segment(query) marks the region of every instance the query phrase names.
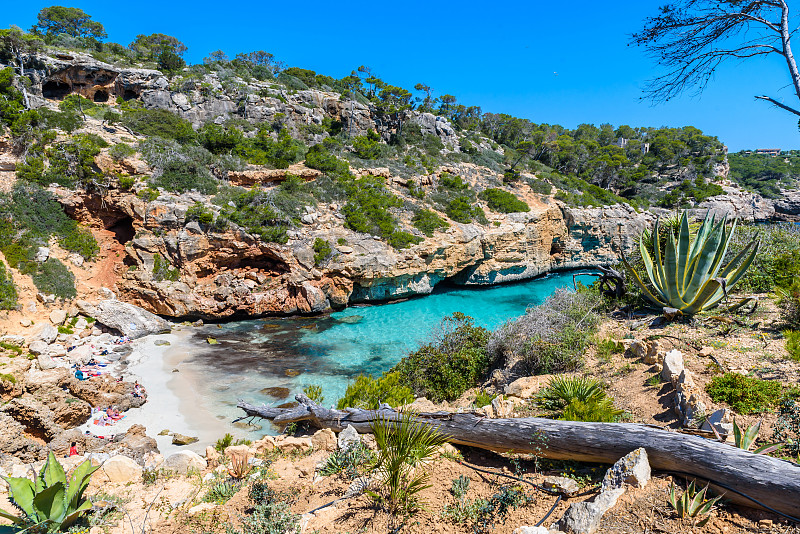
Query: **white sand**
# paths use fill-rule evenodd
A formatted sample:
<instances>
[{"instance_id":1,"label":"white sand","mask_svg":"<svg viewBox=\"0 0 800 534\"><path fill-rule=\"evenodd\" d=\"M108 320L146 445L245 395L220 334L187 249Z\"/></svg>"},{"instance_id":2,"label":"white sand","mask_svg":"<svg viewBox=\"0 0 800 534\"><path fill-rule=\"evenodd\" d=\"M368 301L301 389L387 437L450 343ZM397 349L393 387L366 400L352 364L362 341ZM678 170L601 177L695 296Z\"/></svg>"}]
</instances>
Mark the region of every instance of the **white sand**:
<instances>
[{"instance_id":1,"label":"white sand","mask_svg":"<svg viewBox=\"0 0 800 534\"><path fill-rule=\"evenodd\" d=\"M143 425L147 430L147 435L156 439L159 449L164 456L186 449L202 453L207 445L212 444L226 433L225 422L217 419L203 408L188 376L182 376L182 372L173 372L188 355L190 348L186 341L190 334L187 330L175 329L172 334L154 335L134 341L133 352L127 357L129 364L123 375L126 381L138 380L147 392L147 401L142 407L125 411L125 418L111 426L96 426L89 423L79 428L83 431L88 429L94 435L107 436L123 433L134 424ZM172 437L167 435L156 435L163 430L200 438L198 442L187 446L171 445ZM170 342L168 346L159 346L155 344L158 339Z\"/></svg>"}]
</instances>

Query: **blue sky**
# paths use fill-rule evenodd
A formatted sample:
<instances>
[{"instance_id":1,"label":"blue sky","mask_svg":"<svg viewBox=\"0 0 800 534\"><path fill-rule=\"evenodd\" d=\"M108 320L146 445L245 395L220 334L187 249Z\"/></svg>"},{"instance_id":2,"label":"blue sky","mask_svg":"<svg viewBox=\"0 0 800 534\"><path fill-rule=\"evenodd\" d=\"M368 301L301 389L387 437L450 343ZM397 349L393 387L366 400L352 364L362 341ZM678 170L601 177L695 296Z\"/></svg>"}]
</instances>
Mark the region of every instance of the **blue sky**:
<instances>
[{"instance_id":1,"label":"blue sky","mask_svg":"<svg viewBox=\"0 0 800 534\"><path fill-rule=\"evenodd\" d=\"M510 113L540 123L560 124L572 128L582 123L642 126L696 126L709 134L718 136L732 151L761 147L800 148L797 117L752 98L763 93L793 103L789 76L779 58L727 64L700 97L686 96L656 106L640 100L645 82L656 73L654 65L639 48L627 46L628 35L640 28L645 17L655 14L662 0L607 3L579 0L568 3L534 0L527 1L397 2L275 2L163 1L105 2L76 1L64 4L81 8L105 25L110 40L128 45L138 33L160 32L176 36L188 45L187 61L197 62L217 48L230 55L263 48L288 64L340 78L361 64L367 65L388 83L410 88L417 82L427 83L439 94L453 93L462 104L482 106L483 111ZM18 25L27 30L35 21L38 10L53 3L30 0L3 7L0 26Z\"/></svg>"}]
</instances>

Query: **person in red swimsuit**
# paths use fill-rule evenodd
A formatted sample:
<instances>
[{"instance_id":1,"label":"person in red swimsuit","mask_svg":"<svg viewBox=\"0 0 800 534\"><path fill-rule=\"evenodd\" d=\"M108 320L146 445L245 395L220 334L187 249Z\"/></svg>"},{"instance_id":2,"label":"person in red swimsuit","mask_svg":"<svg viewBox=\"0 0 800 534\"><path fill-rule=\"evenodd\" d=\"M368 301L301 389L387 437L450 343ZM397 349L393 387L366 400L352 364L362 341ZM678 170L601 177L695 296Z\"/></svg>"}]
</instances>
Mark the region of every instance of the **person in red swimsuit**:
<instances>
[{"instance_id":1,"label":"person in red swimsuit","mask_svg":"<svg viewBox=\"0 0 800 534\"><path fill-rule=\"evenodd\" d=\"M76 446L76 442L72 442L69 451L69 457L78 455L77 447Z\"/></svg>"}]
</instances>

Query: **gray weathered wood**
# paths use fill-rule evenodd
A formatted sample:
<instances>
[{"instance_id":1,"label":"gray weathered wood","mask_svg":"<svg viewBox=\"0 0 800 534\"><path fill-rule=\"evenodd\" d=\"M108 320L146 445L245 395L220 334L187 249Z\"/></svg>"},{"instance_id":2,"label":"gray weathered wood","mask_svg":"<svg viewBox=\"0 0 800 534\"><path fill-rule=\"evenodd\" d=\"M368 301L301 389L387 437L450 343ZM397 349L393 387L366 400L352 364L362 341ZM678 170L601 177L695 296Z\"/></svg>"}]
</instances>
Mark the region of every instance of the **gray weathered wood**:
<instances>
[{"instance_id":1,"label":"gray weathered wood","mask_svg":"<svg viewBox=\"0 0 800 534\"><path fill-rule=\"evenodd\" d=\"M612 463L633 450L642 447L646 448L651 466L657 470L686 473L729 486L777 510L800 518L800 466L790 462L752 453L723 443L643 425L624 423L586 423L537 418L490 419L474 413L437 413L418 413L419 420L434 426L453 443L501 452L535 453L541 457L603 463ZM265 418L279 424L307 421L314 426L340 431L350 424L361 433L370 433L370 423L378 418L394 419L398 413L385 404L378 411L358 409L333 410L318 405L303 395L297 395L298 407L286 409L258 406L241 401L236 405L249 416ZM756 506L751 501L727 490L725 498L747 506ZM726 491L716 485L719 492Z\"/></svg>"}]
</instances>

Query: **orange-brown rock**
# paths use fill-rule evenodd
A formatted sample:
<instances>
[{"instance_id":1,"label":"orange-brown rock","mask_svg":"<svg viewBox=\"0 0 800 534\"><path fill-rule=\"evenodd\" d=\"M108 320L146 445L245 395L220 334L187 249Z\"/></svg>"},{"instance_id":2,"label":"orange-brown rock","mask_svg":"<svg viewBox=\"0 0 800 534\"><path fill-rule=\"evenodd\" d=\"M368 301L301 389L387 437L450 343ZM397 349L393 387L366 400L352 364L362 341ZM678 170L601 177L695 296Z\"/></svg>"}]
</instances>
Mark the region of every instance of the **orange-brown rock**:
<instances>
[{"instance_id":1,"label":"orange-brown rock","mask_svg":"<svg viewBox=\"0 0 800 534\"><path fill-rule=\"evenodd\" d=\"M284 169L267 169L261 168L238 171L228 171L227 178L232 185L247 187L260 184L280 183L284 181L291 175L299 177L307 181L313 180L322 175L321 171L315 169L311 169L301 165L297 165Z\"/></svg>"}]
</instances>

